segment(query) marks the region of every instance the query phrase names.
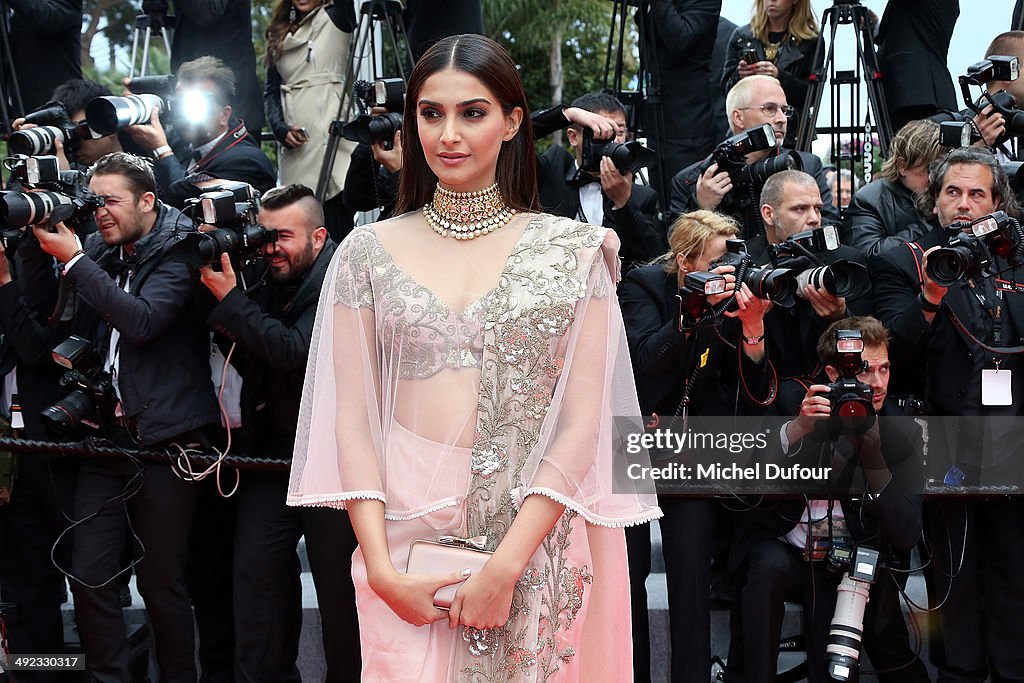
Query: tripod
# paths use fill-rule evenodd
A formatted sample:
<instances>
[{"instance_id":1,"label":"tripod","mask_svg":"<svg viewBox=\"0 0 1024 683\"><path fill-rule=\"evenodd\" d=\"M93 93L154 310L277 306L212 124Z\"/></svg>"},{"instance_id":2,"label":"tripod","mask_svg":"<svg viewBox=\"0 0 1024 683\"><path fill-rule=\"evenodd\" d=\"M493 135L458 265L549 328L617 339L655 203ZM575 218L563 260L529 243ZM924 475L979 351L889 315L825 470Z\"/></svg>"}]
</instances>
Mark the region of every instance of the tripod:
<instances>
[{"instance_id":1,"label":"tripod","mask_svg":"<svg viewBox=\"0 0 1024 683\"><path fill-rule=\"evenodd\" d=\"M831 85L830 127L817 129L830 135L832 153L838 172L844 165L852 171L856 153L860 152L864 158L864 182L870 182L872 154L871 131L876 131L882 154L886 155L893 135L882 84L882 76L874 46L874 37L867 9L857 0L835 0L834 4L822 13L822 26L829 25L830 31L827 56L821 61L825 35L818 43L813 63L823 65L812 73L796 144L798 150L809 151L816 131L816 121L826 81ZM839 25L853 25L856 48L856 63L853 70L837 71L834 59L835 39ZM862 101L858 89L863 78L871 111L862 111ZM843 134L849 135L850 148L847 154L842 154Z\"/></svg>"},{"instance_id":2,"label":"tripod","mask_svg":"<svg viewBox=\"0 0 1024 683\"><path fill-rule=\"evenodd\" d=\"M315 195L318 201L324 202L326 191L332 172L340 140L343 136L342 128L353 104L354 96L352 87L365 68L365 60L370 60L369 69L373 80L384 76L385 48L390 48L395 73L405 81L414 61L402 17L403 8L400 0L367 0L361 5L359 21L355 32L337 114L329 126L328 139L319 175ZM377 32L386 34L389 39L378 46Z\"/></svg>"},{"instance_id":3,"label":"tripod","mask_svg":"<svg viewBox=\"0 0 1024 683\"><path fill-rule=\"evenodd\" d=\"M151 38L154 31L158 31L162 38L168 59L170 59L171 51L168 29L173 29L175 25L175 18L167 14L169 7L167 0L143 0L143 14L137 15L133 37L131 56L131 65L129 78L146 75L148 69ZM143 46L141 54L141 67L136 75L136 66L140 33L143 38Z\"/></svg>"},{"instance_id":4,"label":"tripod","mask_svg":"<svg viewBox=\"0 0 1024 683\"><path fill-rule=\"evenodd\" d=\"M7 3L0 1L0 133L5 139L11 131L11 123L14 118L25 114L19 85L10 45L10 13Z\"/></svg>"},{"instance_id":5,"label":"tripod","mask_svg":"<svg viewBox=\"0 0 1024 683\"><path fill-rule=\"evenodd\" d=\"M649 0L613 0L612 19L604 75L605 91L615 95L626 106L629 113L628 127L638 137L645 137L651 150L664 149L665 129L662 94L654 25ZM637 24L639 36L640 58L637 74L637 91L627 91L623 89L623 53L629 7L637 8ZM652 166L654 187L663 206L668 206L670 176L666 171L663 155L657 155L657 161ZM609 78L614 57L614 79Z\"/></svg>"}]
</instances>

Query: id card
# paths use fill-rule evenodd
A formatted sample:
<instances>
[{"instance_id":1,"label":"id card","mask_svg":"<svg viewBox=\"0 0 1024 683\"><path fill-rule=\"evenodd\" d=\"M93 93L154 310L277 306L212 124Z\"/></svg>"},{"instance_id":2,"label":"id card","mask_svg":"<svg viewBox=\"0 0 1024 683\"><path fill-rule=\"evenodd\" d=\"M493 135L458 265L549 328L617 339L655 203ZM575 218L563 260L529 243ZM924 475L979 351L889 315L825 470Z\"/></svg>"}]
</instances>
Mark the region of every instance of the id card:
<instances>
[{"instance_id":1,"label":"id card","mask_svg":"<svg viewBox=\"0 0 1024 683\"><path fill-rule=\"evenodd\" d=\"M982 369L982 394L981 401L984 406L1007 406L1012 405L1012 371L1005 369L996 370L990 369Z\"/></svg>"}]
</instances>

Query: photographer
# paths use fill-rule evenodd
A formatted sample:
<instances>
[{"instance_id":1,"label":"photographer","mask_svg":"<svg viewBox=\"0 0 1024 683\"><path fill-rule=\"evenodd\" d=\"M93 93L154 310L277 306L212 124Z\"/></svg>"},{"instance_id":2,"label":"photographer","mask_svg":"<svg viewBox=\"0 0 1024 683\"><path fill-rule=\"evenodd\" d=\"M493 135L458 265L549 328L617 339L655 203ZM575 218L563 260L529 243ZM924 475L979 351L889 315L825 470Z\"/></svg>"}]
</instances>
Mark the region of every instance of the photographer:
<instances>
[{"instance_id":1,"label":"photographer","mask_svg":"<svg viewBox=\"0 0 1024 683\"><path fill-rule=\"evenodd\" d=\"M172 444L210 446L219 415L210 377L208 329L193 314L196 273L166 253L185 217L156 199L156 182L149 164L137 157L120 152L100 158L89 172L89 189L106 201L95 213L99 229L81 247L74 233L60 222L52 233L45 227L33 228L42 249L62 263L62 317L70 318L70 328L87 341L98 360L97 370L81 369L92 375L92 382L111 385L116 403L100 419L109 425L105 436L124 449L159 449ZM196 680L194 626L184 575L189 526L200 488L177 477L167 464L142 464L131 456L116 458L91 458L82 462L73 513L71 581L79 630L90 675L103 682L128 680L128 648L116 581L127 537L133 536L134 567L150 621L161 678L170 681Z\"/></svg>"},{"instance_id":2,"label":"photographer","mask_svg":"<svg viewBox=\"0 0 1024 683\"><path fill-rule=\"evenodd\" d=\"M823 201L814 178L802 171L780 171L767 180L761 193L761 214L766 234L747 241L748 251L757 263L791 268L805 278L822 266L829 266L818 282L800 280L794 303L791 307L775 306L766 316L770 353L781 377L813 377L819 371L819 361L814 349L815 342L829 323L852 314L867 314L871 309L870 283L859 253L842 244L828 244L828 237L836 237L831 228L823 227ZM801 248L804 241L825 242Z\"/></svg>"},{"instance_id":3,"label":"photographer","mask_svg":"<svg viewBox=\"0 0 1024 683\"><path fill-rule=\"evenodd\" d=\"M754 75L741 79L729 92L725 102L731 130L734 136L769 123L775 132L776 147L748 153L742 161L747 167L775 156L794 155L799 159L799 168L814 177L823 201L823 216L826 224L839 225L840 214L833 204L831 192L821 162L815 155L804 152L791 152L781 146L787 132L789 119L794 113L778 80L766 75ZM735 187L731 175L710 158L685 168L673 177L669 214L673 216L698 209L712 209L731 216L742 225L741 236L746 240L762 233L757 199L762 188L751 183L743 187Z\"/></svg>"},{"instance_id":4,"label":"photographer","mask_svg":"<svg viewBox=\"0 0 1024 683\"><path fill-rule=\"evenodd\" d=\"M538 185L542 209L554 214L613 229L619 235L624 271L650 261L663 252L666 240L660 221L657 194L652 188L634 183L633 172L621 172L607 155L602 155L599 160L585 159L584 127L573 122L566 132L572 152L560 146L552 146L538 158ZM601 93L590 93L577 98L570 108L592 112L614 122L616 130L613 142L624 144L627 136L625 107L615 97ZM596 160L600 171L588 170Z\"/></svg>"},{"instance_id":5,"label":"photographer","mask_svg":"<svg viewBox=\"0 0 1024 683\"><path fill-rule=\"evenodd\" d=\"M858 190L854 195L845 217L847 226L843 241L867 257L873 257L892 249L901 248L904 243L918 239L931 228L926 219L917 211L914 195L927 190L929 165L941 157L946 151L939 143L939 125L933 121L925 119L909 122L894 137L890 145L890 155L883 164L878 178Z\"/></svg>"},{"instance_id":6,"label":"photographer","mask_svg":"<svg viewBox=\"0 0 1024 683\"><path fill-rule=\"evenodd\" d=\"M620 297L642 414L673 420L679 415L733 415L757 410L772 398L772 370L765 351L763 317L768 302L754 297L745 283L737 289L733 265L711 268L711 263L726 254L726 240L736 237L737 228L730 219L710 211L697 211L678 218L669 238L670 252L658 263L633 270L624 277ZM713 499L660 496L659 503L665 515L660 521L669 596L672 681L704 681L707 677L706 665L710 658L710 614L711 566L719 507ZM637 680L650 680L649 640L645 583L651 568L650 531L646 524L627 529L634 634L634 675ZM726 319L703 321L681 310L679 296L687 296L687 275L706 275L709 271L724 278L725 292L706 297L706 306L718 306L735 296L735 305L725 311Z\"/></svg>"},{"instance_id":7,"label":"photographer","mask_svg":"<svg viewBox=\"0 0 1024 683\"><path fill-rule=\"evenodd\" d=\"M264 228L277 231L276 240L261 247L262 258L244 271L250 289L239 288L231 255L222 253L217 272L209 264L201 269L201 281L218 301L206 320L211 327L233 343L233 350L226 353L241 375L241 452L265 457L290 458L314 318L324 277L335 248L323 224L323 212L311 189L297 184L272 190L263 196L258 221ZM301 629L301 586L296 545L304 534L320 605L328 681L358 681L360 656L354 590L348 571L356 544L346 511L329 508L297 508L285 506L288 472L244 471L235 501L237 506L234 589L236 681L297 681L298 636Z\"/></svg>"},{"instance_id":8,"label":"photographer","mask_svg":"<svg viewBox=\"0 0 1024 683\"><path fill-rule=\"evenodd\" d=\"M1024 280L1023 270L995 253L983 268L974 256L967 257L967 272L947 280L944 265L952 254L946 247L953 240L971 243L972 221L1000 210L1016 217L1019 212L1004 169L991 153L973 148L956 149L930 171L927 201L922 208L935 216L936 225L918 241L878 256L871 262L877 314L892 334L893 357L912 369L895 376L904 391L925 397L928 415L969 417L930 424L929 473L952 487L1019 482L1024 438L1021 427L1022 356L992 350L1024 343L1024 297L1010 283ZM1020 571L1024 570L1024 549L1020 544L1003 542L1024 528L1024 502L1018 498L962 501L943 499L930 503L929 533L932 539L938 596L946 596L939 613L942 635L946 645L943 675L980 681L990 674L995 681L1024 677L1024 663L1015 639L1016 615L1024 611L1024 593L1018 589ZM1000 387L991 383L998 368L1008 383ZM946 443L946 423L960 430ZM1000 230L986 237L1000 237Z\"/></svg>"},{"instance_id":9,"label":"photographer","mask_svg":"<svg viewBox=\"0 0 1024 683\"><path fill-rule=\"evenodd\" d=\"M887 330L873 317L856 317L834 322L820 337L817 350L829 383L843 378L861 383L877 416L866 431L855 433L840 429L838 433L824 428L832 414L831 387L823 383L811 384L797 405L795 398L782 395L773 408L781 415L796 415L778 434L781 458L810 467L831 466L830 484L863 485L863 493L857 497L772 501L735 516L736 525L730 563L738 582L730 623L731 639L726 677L753 683L774 681L785 602L803 602L809 682L820 683L830 679L826 672L826 647L837 598L838 573L846 569L835 549L865 544L878 549L883 559L913 548L922 530L920 457L923 451L921 428L886 398L889 372ZM889 577L881 577L871 586L863 641L876 668L901 667L897 674L879 678L884 681L929 680L923 664L912 657L895 587ZM863 349L853 354L838 349L839 331L854 332Z\"/></svg>"},{"instance_id":10,"label":"photographer","mask_svg":"<svg viewBox=\"0 0 1024 683\"><path fill-rule=\"evenodd\" d=\"M12 124L13 131L28 130L39 125L58 126L71 132L71 144L65 144L63 136L56 136L52 150L48 149L38 150L38 154L55 154L61 161L62 168L74 168L84 170L102 156L110 153L123 151L123 145L119 133L100 137L94 139L90 132L83 130L88 124L85 114L86 105L96 97L111 96L111 92L106 86L94 81L83 79L73 79L60 85L53 91L49 104L57 104L63 107L63 111L55 111L56 117L36 124L26 123L24 117L15 120Z\"/></svg>"},{"instance_id":11,"label":"photographer","mask_svg":"<svg viewBox=\"0 0 1024 683\"><path fill-rule=\"evenodd\" d=\"M235 78L230 68L215 57L203 57L181 65L177 72L175 122L177 133L190 144L190 161L185 166L175 157L167 141L158 110L154 107L148 123L129 126L127 131L141 148L152 153L156 160L154 168L162 200L179 209L184 207L186 199L198 196L204 183L217 179L247 182L262 193L275 185L275 176L269 160L246 130L244 122L232 116L232 104L235 94Z\"/></svg>"}]
</instances>

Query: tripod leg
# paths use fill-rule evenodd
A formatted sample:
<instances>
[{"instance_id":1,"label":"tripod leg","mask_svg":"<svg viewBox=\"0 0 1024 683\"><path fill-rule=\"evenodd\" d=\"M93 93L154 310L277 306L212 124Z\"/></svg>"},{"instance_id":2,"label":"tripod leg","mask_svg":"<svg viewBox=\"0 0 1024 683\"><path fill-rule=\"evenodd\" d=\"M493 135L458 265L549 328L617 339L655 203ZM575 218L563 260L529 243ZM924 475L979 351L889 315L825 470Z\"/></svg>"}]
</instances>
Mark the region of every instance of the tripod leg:
<instances>
[{"instance_id":1,"label":"tripod leg","mask_svg":"<svg viewBox=\"0 0 1024 683\"><path fill-rule=\"evenodd\" d=\"M147 74L150 45L152 30L151 26L147 25L145 33L140 76L146 76Z\"/></svg>"}]
</instances>

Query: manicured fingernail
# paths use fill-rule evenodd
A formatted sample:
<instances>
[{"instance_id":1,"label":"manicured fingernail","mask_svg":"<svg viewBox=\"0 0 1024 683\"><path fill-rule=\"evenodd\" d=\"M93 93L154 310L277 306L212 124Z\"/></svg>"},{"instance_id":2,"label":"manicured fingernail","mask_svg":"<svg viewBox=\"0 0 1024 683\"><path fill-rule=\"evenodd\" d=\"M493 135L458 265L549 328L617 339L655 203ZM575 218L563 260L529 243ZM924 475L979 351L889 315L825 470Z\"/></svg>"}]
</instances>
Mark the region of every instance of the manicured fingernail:
<instances>
[{"instance_id":1,"label":"manicured fingernail","mask_svg":"<svg viewBox=\"0 0 1024 683\"><path fill-rule=\"evenodd\" d=\"M462 570L461 575L464 577L468 577L472 574L471 568L464 568L466 569Z\"/></svg>"}]
</instances>

